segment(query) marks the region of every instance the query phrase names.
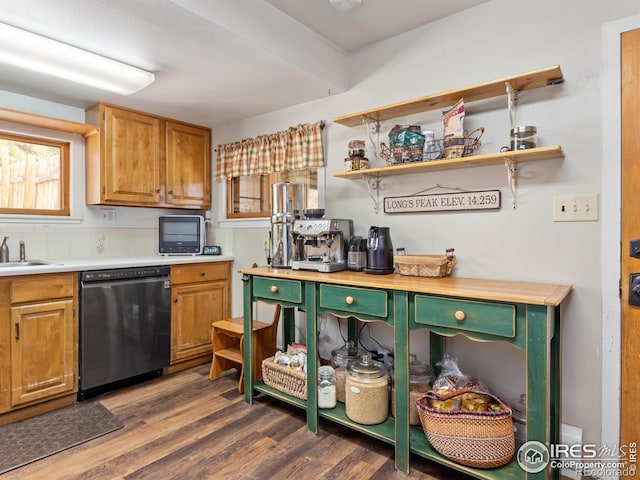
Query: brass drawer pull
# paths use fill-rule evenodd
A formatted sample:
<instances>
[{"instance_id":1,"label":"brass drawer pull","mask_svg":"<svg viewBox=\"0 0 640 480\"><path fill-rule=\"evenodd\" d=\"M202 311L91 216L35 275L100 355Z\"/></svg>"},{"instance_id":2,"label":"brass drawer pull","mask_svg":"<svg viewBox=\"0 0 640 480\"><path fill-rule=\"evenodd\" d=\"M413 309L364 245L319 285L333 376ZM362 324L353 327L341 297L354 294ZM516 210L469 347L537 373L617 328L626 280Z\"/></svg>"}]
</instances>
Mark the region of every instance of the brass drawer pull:
<instances>
[{"instance_id":1,"label":"brass drawer pull","mask_svg":"<svg viewBox=\"0 0 640 480\"><path fill-rule=\"evenodd\" d=\"M459 310L455 312L455 319L459 321L463 321L464 320L466 316L464 311Z\"/></svg>"},{"instance_id":2,"label":"brass drawer pull","mask_svg":"<svg viewBox=\"0 0 640 480\"><path fill-rule=\"evenodd\" d=\"M352 305L354 302L355 301L353 297L352 296L348 296L345 298L345 302L349 305Z\"/></svg>"},{"instance_id":3,"label":"brass drawer pull","mask_svg":"<svg viewBox=\"0 0 640 480\"><path fill-rule=\"evenodd\" d=\"M270 287L270 291L273 293L277 293L278 291L278 287L275 285L273 285Z\"/></svg>"}]
</instances>

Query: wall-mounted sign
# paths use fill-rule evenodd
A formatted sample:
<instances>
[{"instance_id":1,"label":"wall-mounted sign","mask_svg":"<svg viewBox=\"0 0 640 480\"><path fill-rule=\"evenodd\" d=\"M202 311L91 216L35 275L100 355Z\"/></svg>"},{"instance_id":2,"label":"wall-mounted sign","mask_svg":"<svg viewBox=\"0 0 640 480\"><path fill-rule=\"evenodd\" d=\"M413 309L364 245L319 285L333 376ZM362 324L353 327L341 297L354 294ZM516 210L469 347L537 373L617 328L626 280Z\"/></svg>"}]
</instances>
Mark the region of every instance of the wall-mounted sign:
<instances>
[{"instance_id":1,"label":"wall-mounted sign","mask_svg":"<svg viewBox=\"0 0 640 480\"><path fill-rule=\"evenodd\" d=\"M384 197L384 212L389 214L402 213L411 213L441 211L482 210L491 209L499 209L501 205L501 194L500 190L489 190L485 191L463 191L452 193L447 193L394 197Z\"/></svg>"}]
</instances>

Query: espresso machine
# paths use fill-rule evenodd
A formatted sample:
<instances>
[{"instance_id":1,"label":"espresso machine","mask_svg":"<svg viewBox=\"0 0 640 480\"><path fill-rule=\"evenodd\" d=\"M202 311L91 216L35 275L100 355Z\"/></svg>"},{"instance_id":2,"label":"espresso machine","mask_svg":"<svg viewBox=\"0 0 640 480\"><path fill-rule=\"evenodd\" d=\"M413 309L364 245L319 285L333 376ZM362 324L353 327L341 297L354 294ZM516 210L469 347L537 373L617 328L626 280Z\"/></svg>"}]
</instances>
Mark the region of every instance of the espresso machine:
<instances>
[{"instance_id":1,"label":"espresso machine","mask_svg":"<svg viewBox=\"0 0 640 480\"><path fill-rule=\"evenodd\" d=\"M271 230L270 234L271 240L270 250L271 256L271 265L276 268L290 268L294 259L302 257L292 231L294 222L301 217L306 204L306 193L305 184L284 182L272 184L271 195Z\"/></svg>"},{"instance_id":2,"label":"espresso machine","mask_svg":"<svg viewBox=\"0 0 640 480\"><path fill-rule=\"evenodd\" d=\"M353 220L337 219L311 218L295 220L293 227L293 234L297 237L297 241L303 245L304 255L302 259L293 261L291 267L295 270L311 270L328 273L347 269L347 246L353 232Z\"/></svg>"}]
</instances>

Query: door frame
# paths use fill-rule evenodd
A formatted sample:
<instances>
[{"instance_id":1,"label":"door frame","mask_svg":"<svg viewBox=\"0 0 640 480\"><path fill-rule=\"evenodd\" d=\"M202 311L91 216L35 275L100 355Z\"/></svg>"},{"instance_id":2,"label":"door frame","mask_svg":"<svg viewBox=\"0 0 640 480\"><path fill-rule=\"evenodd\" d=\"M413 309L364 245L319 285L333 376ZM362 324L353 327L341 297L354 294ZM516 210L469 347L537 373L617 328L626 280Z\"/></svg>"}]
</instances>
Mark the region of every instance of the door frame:
<instances>
[{"instance_id":1,"label":"door frame","mask_svg":"<svg viewBox=\"0 0 640 480\"><path fill-rule=\"evenodd\" d=\"M621 123L620 93L621 77L620 71L621 33L640 28L640 14L604 24L602 30L602 86L601 90L602 114L602 174L601 227L602 339L601 444L606 445L620 445L620 404L611 400L612 392L621 392L621 306L619 292L619 284L621 277L621 184L621 143L620 139Z\"/></svg>"}]
</instances>

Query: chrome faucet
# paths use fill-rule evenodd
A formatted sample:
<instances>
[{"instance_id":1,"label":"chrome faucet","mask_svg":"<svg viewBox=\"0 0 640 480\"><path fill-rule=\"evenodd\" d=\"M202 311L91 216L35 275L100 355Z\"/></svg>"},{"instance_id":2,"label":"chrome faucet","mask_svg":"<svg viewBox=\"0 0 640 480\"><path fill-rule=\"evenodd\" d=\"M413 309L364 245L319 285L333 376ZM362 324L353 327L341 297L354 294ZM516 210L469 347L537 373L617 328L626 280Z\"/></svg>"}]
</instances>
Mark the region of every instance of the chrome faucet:
<instances>
[{"instance_id":1,"label":"chrome faucet","mask_svg":"<svg viewBox=\"0 0 640 480\"><path fill-rule=\"evenodd\" d=\"M24 241L21 240L19 243L19 261L21 262L25 262L26 260L25 248L25 244Z\"/></svg>"}]
</instances>

